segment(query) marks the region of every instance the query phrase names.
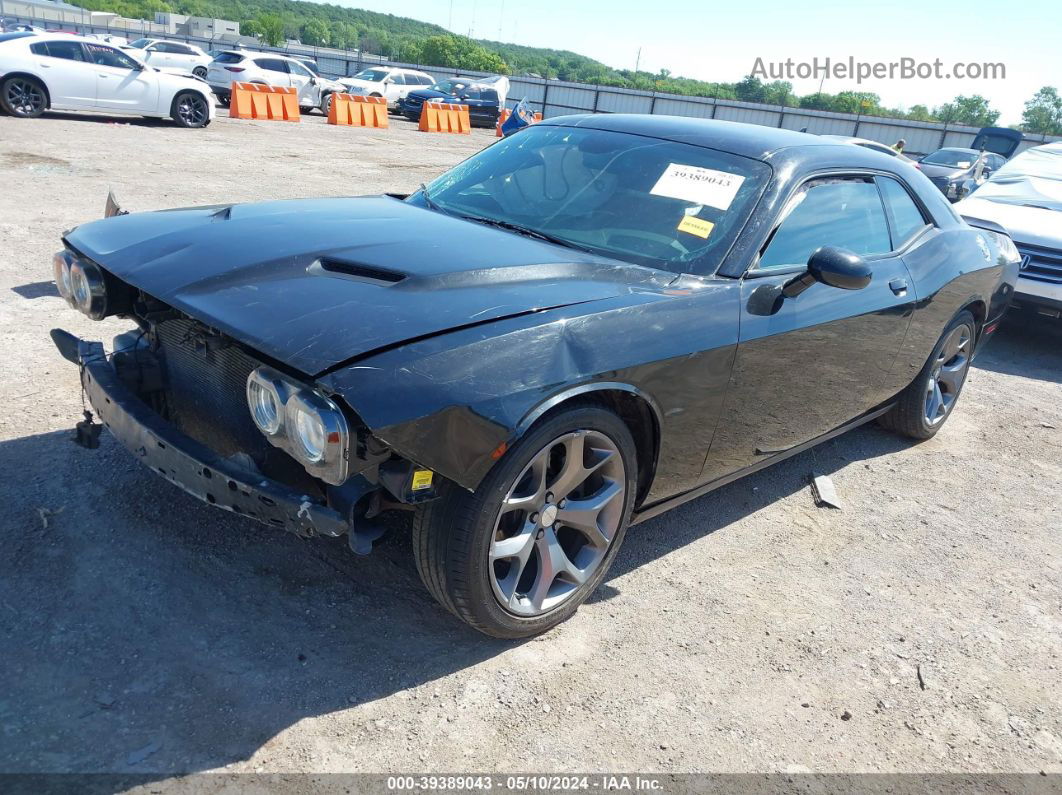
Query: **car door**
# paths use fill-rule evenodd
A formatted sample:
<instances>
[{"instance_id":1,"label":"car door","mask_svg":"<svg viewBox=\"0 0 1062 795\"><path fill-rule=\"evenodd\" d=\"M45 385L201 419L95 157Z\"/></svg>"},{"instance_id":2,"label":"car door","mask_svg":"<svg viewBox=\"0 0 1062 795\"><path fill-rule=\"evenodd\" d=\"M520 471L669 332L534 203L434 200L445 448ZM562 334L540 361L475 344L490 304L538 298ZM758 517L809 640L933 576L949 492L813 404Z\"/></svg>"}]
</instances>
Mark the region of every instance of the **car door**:
<instances>
[{"instance_id":1,"label":"car door","mask_svg":"<svg viewBox=\"0 0 1062 795\"><path fill-rule=\"evenodd\" d=\"M199 56L195 51L186 45L174 43L169 43L167 46L170 51L168 54L173 67L178 68L191 73L195 66L199 65Z\"/></svg>"},{"instance_id":2,"label":"car door","mask_svg":"<svg viewBox=\"0 0 1062 795\"><path fill-rule=\"evenodd\" d=\"M261 71L261 78L271 85L285 87L291 86L291 79L289 71L289 62L276 58L257 58L253 62Z\"/></svg>"},{"instance_id":3,"label":"car door","mask_svg":"<svg viewBox=\"0 0 1062 795\"><path fill-rule=\"evenodd\" d=\"M36 41L30 48L50 95L51 106L55 108L94 108L96 101L96 71L79 41Z\"/></svg>"},{"instance_id":4,"label":"car door","mask_svg":"<svg viewBox=\"0 0 1062 795\"><path fill-rule=\"evenodd\" d=\"M165 43L161 42L155 42L144 48L143 55L144 61L151 66L161 68L170 67L171 65Z\"/></svg>"},{"instance_id":5,"label":"car door","mask_svg":"<svg viewBox=\"0 0 1062 795\"><path fill-rule=\"evenodd\" d=\"M916 298L905 263L896 248L878 185L871 175L830 175L807 180L791 198L758 258L742 279L739 341L723 413L705 464L704 481L756 464L824 434L856 418L886 399L887 380L908 329ZM809 255L821 246L836 246L863 256L872 271L871 283L862 289L844 290L817 282L795 298L783 297L781 287L804 272Z\"/></svg>"},{"instance_id":6,"label":"car door","mask_svg":"<svg viewBox=\"0 0 1062 795\"><path fill-rule=\"evenodd\" d=\"M404 73L400 71L393 71L384 82L384 96L388 105L394 105L407 89L406 86L406 77Z\"/></svg>"},{"instance_id":7,"label":"car door","mask_svg":"<svg viewBox=\"0 0 1062 795\"><path fill-rule=\"evenodd\" d=\"M300 106L307 107L315 107L320 105L321 98L319 85L313 74L300 64L289 61L285 63L289 70L290 85L296 88Z\"/></svg>"},{"instance_id":8,"label":"car door","mask_svg":"<svg viewBox=\"0 0 1062 795\"><path fill-rule=\"evenodd\" d=\"M155 72L140 68L140 64L122 52L110 46L99 44L85 44L85 48L95 66L96 76L96 107L102 110L125 113L158 113L159 90Z\"/></svg>"}]
</instances>

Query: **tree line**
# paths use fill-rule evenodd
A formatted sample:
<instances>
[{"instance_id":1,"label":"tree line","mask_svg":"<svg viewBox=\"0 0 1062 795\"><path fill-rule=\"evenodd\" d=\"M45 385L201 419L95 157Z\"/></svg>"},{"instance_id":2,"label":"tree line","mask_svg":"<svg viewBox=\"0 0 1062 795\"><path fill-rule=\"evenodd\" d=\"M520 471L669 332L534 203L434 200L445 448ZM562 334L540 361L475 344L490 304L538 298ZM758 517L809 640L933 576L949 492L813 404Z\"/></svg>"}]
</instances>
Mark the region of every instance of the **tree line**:
<instances>
[{"instance_id":1,"label":"tree line","mask_svg":"<svg viewBox=\"0 0 1062 795\"><path fill-rule=\"evenodd\" d=\"M613 68L578 53L456 36L437 25L408 18L364 10L298 0L83 0L82 5L92 10L112 11L126 17L152 19L157 11L240 21L242 33L257 36L266 44L279 47L287 40L298 40L310 46L326 46L377 54L402 62L475 71L521 75L690 96L727 99L781 106L981 127L994 125L1000 116L981 95L958 96L950 102L933 107L917 104L905 109L883 106L877 93L855 91L797 95L788 81L765 82L751 75L735 83L706 81L672 75L666 68L656 73ZM1033 134L1062 135L1062 100L1057 89L1046 85L1026 103L1020 129Z\"/></svg>"}]
</instances>

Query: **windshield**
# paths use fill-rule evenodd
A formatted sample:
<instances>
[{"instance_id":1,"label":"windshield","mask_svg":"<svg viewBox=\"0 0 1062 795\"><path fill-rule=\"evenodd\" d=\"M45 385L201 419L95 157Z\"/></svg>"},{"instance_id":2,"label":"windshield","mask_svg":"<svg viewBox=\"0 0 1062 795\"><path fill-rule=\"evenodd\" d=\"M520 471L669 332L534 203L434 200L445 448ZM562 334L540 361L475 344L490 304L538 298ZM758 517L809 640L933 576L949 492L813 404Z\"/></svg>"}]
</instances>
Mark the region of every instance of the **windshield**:
<instances>
[{"instance_id":1,"label":"windshield","mask_svg":"<svg viewBox=\"0 0 1062 795\"><path fill-rule=\"evenodd\" d=\"M498 142L433 181L427 188L433 209L475 220L512 224L581 249L644 266L674 271L707 273L715 270L752 208L771 172L766 164L730 154L681 143L594 129L537 125ZM425 205L423 192L409 200Z\"/></svg>"},{"instance_id":2,"label":"windshield","mask_svg":"<svg viewBox=\"0 0 1062 795\"><path fill-rule=\"evenodd\" d=\"M140 38L130 43L130 47L138 49L142 49L149 45L153 40L146 38Z\"/></svg>"},{"instance_id":3,"label":"windshield","mask_svg":"<svg viewBox=\"0 0 1062 795\"><path fill-rule=\"evenodd\" d=\"M379 69L366 69L354 75L354 78L371 82L381 82L387 77L389 73L387 70Z\"/></svg>"},{"instance_id":4,"label":"windshield","mask_svg":"<svg viewBox=\"0 0 1062 795\"><path fill-rule=\"evenodd\" d=\"M921 162L925 164L959 168L968 168L974 164L978 157L978 153L960 149L942 149L925 157Z\"/></svg>"},{"instance_id":5,"label":"windshield","mask_svg":"<svg viewBox=\"0 0 1062 795\"><path fill-rule=\"evenodd\" d=\"M460 82L452 80L443 80L430 87L434 90L449 94L454 94L470 85L466 82Z\"/></svg>"}]
</instances>

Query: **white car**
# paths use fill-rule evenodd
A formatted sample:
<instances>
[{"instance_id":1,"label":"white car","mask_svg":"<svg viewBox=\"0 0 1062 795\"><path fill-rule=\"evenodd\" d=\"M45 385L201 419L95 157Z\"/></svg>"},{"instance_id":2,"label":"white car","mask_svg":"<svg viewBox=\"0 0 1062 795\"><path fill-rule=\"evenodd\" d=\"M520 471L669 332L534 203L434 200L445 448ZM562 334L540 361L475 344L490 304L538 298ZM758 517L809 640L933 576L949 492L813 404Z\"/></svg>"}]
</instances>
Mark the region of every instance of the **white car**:
<instances>
[{"instance_id":1,"label":"white car","mask_svg":"<svg viewBox=\"0 0 1062 795\"><path fill-rule=\"evenodd\" d=\"M123 48L139 60L153 67L187 72L201 78L206 78L208 67L212 58L199 47L182 43L141 37Z\"/></svg>"},{"instance_id":2,"label":"white car","mask_svg":"<svg viewBox=\"0 0 1062 795\"><path fill-rule=\"evenodd\" d=\"M389 107L394 108L399 100L407 96L410 91L429 87L436 83L435 78L424 72L414 70L384 67L370 67L353 76L338 80L348 93L386 98Z\"/></svg>"},{"instance_id":3,"label":"white car","mask_svg":"<svg viewBox=\"0 0 1062 795\"><path fill-rule=\"evenodd\" d=\"M127 52L103 43L71 35L48 35L21 32L0 35L0 107L14 117L35 118L47 110L87 110L172 119L180 126L198 128L207 126L215 115L215 99L205 83L191 76L166 73L141 63Z\"/></svg>"},{"instance_id":4,"label":"white car","mask_svg":"<svg viewBox=\"0 0 1062 795\"><path fill-rule=\"evenodd\" d=\"M296 87L301 108L304 112L319 107L323 113L328 114L332 94L343 92L345 87L336 82L317 75L296 59L276 54L239 50L229 50L220 52L208 68L207 82L223 104L229 104L232 82L256 83L284 87Z\"/></svg>"},{"instance_id":5,"label":"white car","mask_svg":"<svg viewBox=\"0 0 1062 795\"><path fill-rule=\"evenodd\" d=\"M992 222L1001 226L1009 233L1022 257L1022 266L1015 290L1014 303L1048 317L1062 318L1062 141L1028 149L1005 163L970 195L955 205L955 209L966 218Z\"/></svg>"}]
</instances>

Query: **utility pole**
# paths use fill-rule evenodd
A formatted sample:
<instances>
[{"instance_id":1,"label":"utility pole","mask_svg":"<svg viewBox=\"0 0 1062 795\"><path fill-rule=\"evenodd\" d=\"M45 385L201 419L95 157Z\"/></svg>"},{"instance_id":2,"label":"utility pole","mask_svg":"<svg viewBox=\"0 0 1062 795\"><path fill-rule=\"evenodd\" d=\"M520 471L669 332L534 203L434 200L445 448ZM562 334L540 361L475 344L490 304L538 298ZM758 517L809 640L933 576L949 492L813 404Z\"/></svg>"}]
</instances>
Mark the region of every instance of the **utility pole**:
<instances>
[{"instance_id":1,"label":"utility pole","mask_svg":"<svg viewBox=\"0 0 1062 795\"><path fill-rule=\"evenodd\" d=\"M635 72L636 74L639 70L640 60L642 48L639 46L636 57Z\"/></svg>"}]
</instances>

